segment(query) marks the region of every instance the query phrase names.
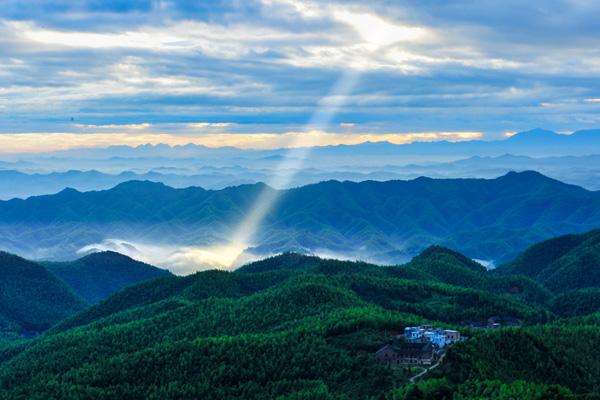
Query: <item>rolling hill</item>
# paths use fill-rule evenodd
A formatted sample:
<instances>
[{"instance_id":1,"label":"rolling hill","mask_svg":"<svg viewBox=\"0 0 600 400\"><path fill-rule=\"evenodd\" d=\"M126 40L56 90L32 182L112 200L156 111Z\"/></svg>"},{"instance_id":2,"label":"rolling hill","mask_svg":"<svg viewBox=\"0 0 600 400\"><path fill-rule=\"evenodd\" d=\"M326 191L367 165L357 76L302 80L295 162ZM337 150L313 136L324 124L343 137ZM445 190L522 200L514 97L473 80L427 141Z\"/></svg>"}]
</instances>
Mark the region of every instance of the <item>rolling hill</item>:
<instances>
[{"instance_id":1,"label":"rolling hill","mask_svg":"<svg viewBox=\"0 0 600 400\"><path fill-rule=\"evenodd\" d=\"M75 313L84 309L87 305L83 299L76 295L74 291L40 265L11 254L0 252L0 336L17 334L30 335L46 330L57 322Z\"/></svg>"},{"instance_id":2,"label":"rolling hill","mask_svg":"<svg viewBox=\"0 0 600 400\"><path fill-rule=\"evenodd\" d=\"M529 276L542 284L552 291L559 292L600 286L600 230L595 230L581 235L567 235L545 241L532 246L515 260L498 268L497 272L507 274L520 274Z\"/></svg>"},{"instance_id":3,"label":"rolling hill","mask_svg":"<svg viewBox=\"0 0 600 400\"><path fill-rule=\"evenodd\" d=\"M98 303L118 291L141 281L163 277L170 276L169 272L132 259L124 255L113 252L101 252L92 254L70 262L47 262L43 264L49 271L65 282L77 293L90 304Z\"/></svg>"},{"instance_id":4,"label":"rolling hill","mask_svg":"<svg viewBox=\"0 0 600 400\"><path fill-rule=\"evenodd\" d=\"M411 181L365 182L358 183L330 181L277 192L280 196L277 204L260 226L251 251L258 255L288 251L330 253L382 263L404 262L430 245L439 244L456 249L472 258L498 261L507 260L535 242L569 232L583 232L600 226L600 193L565 184L534 172L510 173L496 179L437 179L419 178ZM251 206L262 192L275 190L261 184L246 185L219 190L205 190L200 188L174 189L158 183L131 181L109 190L82 193L69 189L54 195L0 202L0 246L8 251L32 254L39 259L64 258L75 254L82 247L113 239L123 240L133 247L141 243L162 247L202 246L226 243Z\"/></svg>"},{"instance_id":5,"label":"rolling hill","mask_svg":"<svg viewBox=\"0 0 600 400\"><path fill-rule=\"evenodd\" d=\"M405 399L422 398L511 398L558 399L593 398L599 393L600 364L593 356L600 320L593 310L581 308L582 317L559 321L549 309L565 302L559 296L533 303L526 294L503 284L506 279L531 281L522 276L494 274L460 254L438 246L428 248L406 265L385 267L359 262L339 261L288 253L251 263L234 272L212 270L183 277L174 276L142 282L119 292L104 301L62 321L42 337L24 342L0 343L0 397L19 398L35 392L37 398L59 397L128 398L200 398L289 399L368 398ZM455 328L462 320L485 319L496 314L522 319L525 327L488 330L460 329L471 338L449 349L445 362L423 382L410 386L407 379L416 373L407 368L393 370L377 363L372 355L389 337L391 331L401 331L404 326L426 323Z\"/></svg>"}]
</instances>

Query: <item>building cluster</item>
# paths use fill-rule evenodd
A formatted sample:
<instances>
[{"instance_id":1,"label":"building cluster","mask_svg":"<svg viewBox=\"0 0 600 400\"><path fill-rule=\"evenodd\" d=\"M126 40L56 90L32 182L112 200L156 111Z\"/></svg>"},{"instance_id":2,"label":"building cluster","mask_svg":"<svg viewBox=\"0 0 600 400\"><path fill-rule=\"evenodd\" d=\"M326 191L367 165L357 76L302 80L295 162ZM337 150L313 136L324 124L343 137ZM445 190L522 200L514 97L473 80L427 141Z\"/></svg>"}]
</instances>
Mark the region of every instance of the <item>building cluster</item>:
<instances>
[{"instance_id":1,"label":"building cluster","mask_svg":"<svg viewBox=\"0 0 600 400\"><path fill-rule=\"evenodd\" d=\"M406 327L403 335L397 335L391 342L386 344L376 352L375 356L378 361L391 367L396 367L402 365L431 365L436 359L445 347L461 340L460 332L453 330L447 330L424 325L416 327Z\"/></svg>"},{"instance_id":2,"label":"building cluster","mask_svg":"<svg viewBox=\"0 0 600 400\"><path fill-rule=\"evenodd\" d=\"M454 343L460 340L460 332L453 330L446 330L425 325L421 326L415 327L406 327L404 331L404 339L409 342L418 342L425 343L430 342L438 349L442 349L446 346Z\"/></svg>"}]
</instances>

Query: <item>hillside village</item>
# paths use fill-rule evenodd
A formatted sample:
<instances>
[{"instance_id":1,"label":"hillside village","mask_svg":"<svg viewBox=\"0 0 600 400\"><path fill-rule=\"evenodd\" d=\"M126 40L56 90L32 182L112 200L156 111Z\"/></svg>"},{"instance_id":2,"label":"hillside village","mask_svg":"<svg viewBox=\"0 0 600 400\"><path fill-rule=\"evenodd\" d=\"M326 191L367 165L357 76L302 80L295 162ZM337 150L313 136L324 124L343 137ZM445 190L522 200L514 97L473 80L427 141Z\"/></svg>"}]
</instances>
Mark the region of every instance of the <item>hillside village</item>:
<instances>
[{"instance_id":1,"label":"hillside village","mask_svg":"<svg viewBox=\"0 0 600 400\"><path fill-rule=\"evenodd\" d=\"M375 353L377 361L390 367L397 367L401 365L431 365L441 357L446 347L464 339L458 331L439 328L425 325L414 327L406 327L403 334L395 336L390 342L386 344Z\"/></svg>"}]
</instances>

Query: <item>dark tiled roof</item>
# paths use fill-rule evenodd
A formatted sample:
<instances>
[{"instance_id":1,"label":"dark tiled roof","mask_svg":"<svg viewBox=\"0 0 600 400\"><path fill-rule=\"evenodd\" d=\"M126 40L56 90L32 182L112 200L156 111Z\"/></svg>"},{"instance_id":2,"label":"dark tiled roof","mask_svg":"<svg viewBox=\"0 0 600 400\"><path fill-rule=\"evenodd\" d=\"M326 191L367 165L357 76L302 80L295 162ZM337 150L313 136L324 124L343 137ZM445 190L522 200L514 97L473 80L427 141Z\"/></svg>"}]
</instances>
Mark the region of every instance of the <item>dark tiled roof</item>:
<instances>
[{"instance_id":1,"label":"dark tiled roof","mask_svg":"<svg viewBox=\"0 0 600 400\"><path fill-rule=\"evenodd\" d=\"M416 342L405 342L399 341L394 343L391 347L393 351L404 356L418 356L426 354L430 354L433 350L431 342L422 343Z\"/></svg>"}]
</instances>

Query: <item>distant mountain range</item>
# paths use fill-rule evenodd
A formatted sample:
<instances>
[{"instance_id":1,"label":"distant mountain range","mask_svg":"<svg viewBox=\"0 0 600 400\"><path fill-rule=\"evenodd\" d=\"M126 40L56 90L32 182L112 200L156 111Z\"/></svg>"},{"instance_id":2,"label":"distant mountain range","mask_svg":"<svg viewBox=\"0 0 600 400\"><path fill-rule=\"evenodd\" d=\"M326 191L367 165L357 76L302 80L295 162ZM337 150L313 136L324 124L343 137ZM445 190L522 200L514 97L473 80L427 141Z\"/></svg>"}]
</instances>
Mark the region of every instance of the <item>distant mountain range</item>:
<instances>
[{"instance_id":1,"label":"distant mountain range","mask_svg":"<svg viewBox=\"0 0 600 400\"><path fill-rule=\"evenodd\" d=\"M405 261L432 243L446 245L474 258L497 262L508 259L534 242L565 233L586 231L600 226L600 194L554 180L535 172L512 173L493 179L437 179L421 178L409 181L365 182L360 183L331 181L278 192L280 200L264 220L253 239L252 253L262 255L291 250L346 258L357 258L388 263ZM192 248L227 244L236 228L262 192L274 190L262 184L244 185L215 191L198 188L174 189L158 183L133 181L121 184L110 190L84 193L69 189L53 195L0 202L0 246L9 251L39 259L65 259L75 257L80 249L111 249L103 244L108 240L123 242L121 250L131 255L146 255L145 260L161 266L168 266L160 254L186 247ZM188 267L203 269L202 260L194 259Z\"/></svg>"},{"instance_id":2,"label":"distant mountain range","mask_svg":"<svg viewBox=\"0 0 600 400\"><path fill-rule=\"evenodd\" d=\"M517 134L504 140L492 141L444 142L416 143L399 145L383 142L343 146L314 147L309 153L309 161L287 172L291 178L283 189L332 180L348 181L411 179L421 176L436 178L491 178L513 171L535 170L557 179L593 190L600 189L600 155L593 153L600 153L600 131L582 131L566 136L541 129ZM0 162L0 199L25 198L32 196L57 193L67 187L81 191L104 190L129 180L147 180L178 188L198 186L208 189L221 189L230 186L272 181L272 176L282 170L281 162L288 157L295 158L294 154L285 149L267 150L245 150L233 148L210 148L193 145L171 147L166 145L146 145L137 147L117 146L105 148L78 149L46 154L12 156Z\"/></svg>"},{"instance_id":3,"label":"distant mountain range","mask_svg":"<svg viewBox=\"0 0 600 400\"><path fill-rule=\"evenodd\" d=\"M412 179L422 176L437 178L493 178L514 171L536 170L556 179L595 190L600 189L600 155L551 157L536 158L506 154L499 156L473 157L450 162L398 165L364 166L358 161L352 166L321 166L322 170L311 160L310 167L297 171L292 177L288 187L296 187L328 180L353 181L358 182L368 180L384 181L398 179ZM141 173L137 173L129 171L113 174L92 170L85 171L71 170L63 172L41 173L26 173L13 170L0 170L0 199L25 198L32 196L57 193L66 188L72 188L79 191L106 190L126 181L137 180L159 182L175 188L198 186L208 189L222 189L227 187L268 181L274 172L273 165L257 169L236 166L217 168L202 168L201 172L189 174L189 171L164 169Z\"/></svg>"},{"instance_id":4,"label":"distant mountain range","mask_svg":"<svg viewBox=\"0 0 600 400\"><path fill-rule=\"evenodd\" d=\"M456 142L441 141L427 142L415 142L407 144L394 144L387 142L367 142L355 145L341 145L314 147L312 156L351 156L359 154L363 156L400 155L408 154L429 155L456 154L462 156L496 156L508 153L541 156L589 155L591 150L600 145L600 130L583 130L568 134L562 134L542 129L535 129L528 131L520 132L501 140L476 140ZM96 159L154 157L191 159L201 157L230 158L249 156L267 161L277 155L285 154L287 149L263 150L247 150L231 147L211 148L198 145L171 146L161 144L157 145L143 145L135 147L121 146L113 146L105 148L87 148L62 151L40 155L40 157Z\"/></svg>"},{"instance_id":5,"label":"distant mountain range","mask_svg":"<svg viewBox=\"0 0 600 400\"><path fill-rule=\"evenodd\" d=\"M28 174L14 170L0 170L0 199L24 198L41 195L58 193L67 187L82 191L102 190L111 188L121 183L134 180L160 182L178 188L193 186L201 186L207 188L223 188L229 186L250 183L255 183L262 178L266 179L266 173L248 171L241 168L230 171L212 171L201 174L186 175L182 174L153 172L137 173L128 171L117 174L109 174L93 170L87 171L70 170L65 172L39 173Z\"/></svg>"}]
</instances>

